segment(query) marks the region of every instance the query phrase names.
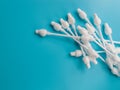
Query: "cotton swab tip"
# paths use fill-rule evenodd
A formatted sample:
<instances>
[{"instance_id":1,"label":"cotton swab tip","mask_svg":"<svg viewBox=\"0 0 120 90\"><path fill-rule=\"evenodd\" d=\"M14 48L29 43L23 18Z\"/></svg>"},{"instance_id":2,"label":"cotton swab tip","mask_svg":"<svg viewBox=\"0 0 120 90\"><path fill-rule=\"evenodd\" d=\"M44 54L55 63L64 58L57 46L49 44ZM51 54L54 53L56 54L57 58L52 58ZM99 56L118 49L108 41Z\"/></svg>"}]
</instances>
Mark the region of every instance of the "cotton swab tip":
<instances>
[{"instance_id":1,"label":"cotton swab tip","mask_svg":"<svg viewBox=\"0 0 120 90\"><path fill-rule=\"evenodd\" d=\"M36 30L35 33L41 35L39 36L45 37L47 34L47 30L45 29L39 29L41 30Z\"/></svg>"},{"instance_id":2,"label":"cotton swab tip","mask_svg":"<svg viewBox=\"0 0 120 90\"><path fill-rule=\"evenodd\" d=\"M54 25L56 23L53 21L52 20L51 25Z\"/></svg>"},{"instance_id":3,"label":"cotton swab tip","mask_svg":"<svg viewBox=\"0 0 120 90\"><path fill-rule=\"evenodd\" d=\"M82 10L79 8L78 7L77 11L79 15L80 18L82 19L86 19L87 18L87 14Z\"/></svg>"},{"instance_id":4,"label":"cotton swab tip","mask_svg":"<svg viewBox=\"0 0 120 90\"><path fill-rule=\"evenodd\" d=\"M105 34L107 35L111 35L112 34L112 30L109 25L110 24L106 23L104 24L105 30Z\"/></svg>"},{"instance_id":5,"label":"cotton swab tip","mask_svg":"<svg viewBox=\"0 0 120 90\"><path fill-rule=\"evenodd\" d=\"M69 25L67 21L66 21L62 18L61 17L60 21L62 25L62 26L64 29L68 29L69 27Z\"/></svg>"},{"instance_id":6,"label":"cotton swab tip","mask_svg":"<svg viewBox=\"0 0 120 90\"><path fill-rule=\"evenodd\" d=\"M51 24L56 31L60 31L62 28L60 24L53 21L52 20Z\"/></svg>"},{"instance_id":7,"label":"cotton swab tip","mask_svg":"<svg viewBox=\"0 0 120 90\"><path fill-rule=\"evenodd\" d=\"M72 25L75 24L75 20L73 16L72 17L71 13L68 13L68 23Z\"/></svg>"},{"instance_id":8,"label":"cotton swab tip","mask_svg":"<svg viewBox=\"0 0 120 90\"><path fill-rule=\"evenodd\" d=\"M94 17L94 23L97 27L98 26L101 24L101 20L95 12Z\"/></svg>"}]
</instances>

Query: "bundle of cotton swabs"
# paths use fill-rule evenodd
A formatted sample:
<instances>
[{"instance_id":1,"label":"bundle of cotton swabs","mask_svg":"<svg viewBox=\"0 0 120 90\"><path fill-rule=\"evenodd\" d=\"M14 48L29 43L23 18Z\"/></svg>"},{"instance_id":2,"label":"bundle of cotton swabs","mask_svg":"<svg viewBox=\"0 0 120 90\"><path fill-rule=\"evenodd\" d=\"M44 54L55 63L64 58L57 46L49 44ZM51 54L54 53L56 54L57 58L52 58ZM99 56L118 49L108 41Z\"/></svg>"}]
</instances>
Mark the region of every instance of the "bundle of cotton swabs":
<instances>
[{"instance_id":1,"label":"bundle of cotton swabs","mask_svg":"<svg viewBox=\"0 0 120 90\"><path fill-rule=\"evenodd\" d=\"M87 15L83 10L79 9L77 9L77 12L80 18L86 22L85 27L79 26L81 25L76 26L75 19L70 12L69 14L68 12L68 20L60 19L60 24L56 22L52 21L51 24L54 30L57 30L55 31L59 32L63 34L55 33L53 33L48 31L45 29L40 29L35 31L36 33L37 34L43 37L50 35L54 36L58 36L62 37L69 38L73 39L80 47L79 49L74 51L70 52L70 55L76 57L81 57L82 55L82 59L84 63L88 69L91 68L90 62L94 62L92 63L96 64L98 63L97 58L98 58L106 64L107 64L113 74L117 76L120 76L120 58L119 56L120 52L120 48L116 46L116 44L120 44L120 42L116 41L113 41L111 34L112 34L112 30L108 23L105 23L104 26L104 31L102 30L101 25L101 20L95 12L93 20L94 18L94 23L93 25L89 19L88 19ZM103 49L100 51L94 49L91 43L92 42L99 46L99 47ZM106 40L104 37L103 32L108 36L109 40ZM101 53L105 53L106 55L106 57L102 57L101 54Z\"/></svg>"}]
</instances>

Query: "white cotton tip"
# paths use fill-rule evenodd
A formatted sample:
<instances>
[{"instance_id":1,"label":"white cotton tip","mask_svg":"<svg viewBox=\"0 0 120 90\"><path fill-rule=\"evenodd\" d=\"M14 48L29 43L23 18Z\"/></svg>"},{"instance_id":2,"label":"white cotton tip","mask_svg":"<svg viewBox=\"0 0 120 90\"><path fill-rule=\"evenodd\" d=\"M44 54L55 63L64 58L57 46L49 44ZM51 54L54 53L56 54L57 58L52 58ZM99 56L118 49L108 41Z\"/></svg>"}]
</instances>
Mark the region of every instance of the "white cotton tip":
<instances>
[{"instance_id":1,"label":"white cotton tip","mask_svg":"<svg viewBox=\"0 0 120 90\"><path fill-rule=\"evenodd\" d=\"M75 52L70 52L71 57L72 56L75 56Z\"/></svg>"},{"instance_id":2,"label":"white cotton tip","mask_svg":"<svg viewBox=\"0 0 120 90\"><path fill-rule=\"evenodd\" d=\"M97 54L97 50L96 52L92 47L93 46L89 47L87 51L89 55L91 60L93 60L99 57L98 52Z\"/></svg>"},{"instance_id":3,"label":"white cotton tip","mask_svg":"<svg viewBox=\"0 0 120 90\"><path fill-rule=\"evenodd\" d=\"M70 53L71 56L78 57L82 56L82 51L81 50L77 50L75 51Z\"/></svg>"},{"instance_id":4,"label":"white cotton tip","mask_svg":"<svg viewBox=\"0 0 120 90\"><path fill-rule=\"evenodd\" d=\"M56 31L61 31L62 28L60 24L53 21L52 20L51 24Z\"/></svg>"},{"instance_id":5,"label":"white cotton tip","mask_svg":"<svg viewBox=\"0 0 120 90\"><path fill-rule=\"evenodd\" d=\"M78 13L80 18L82 19L86 19L87 18L87 14L82 10L78 8L77 11Z\"/></svg>"},{"instance_id":6,"label":"white cotton tip","mask_svg":"<svg viewBox=\"0 0 120 90\"><path fill-rule=\"evenodd\" d=\"M82 35L80 39L83 44L88 44L90 40L89 36L85 35Z\"/></svg>"},{"instance_id":7,"label":"white cotton tip","mask_svg":"<svg viewBox=\"0 0 120 90\"><path fill-rule=\"evenodd\" d=\"M95 12L94 17L94 23L97 27L98 26L101 24L101 20Z\"/></svg>"},{"instance_id":8,"label":"white cotton tip","mask_svg":"<svg viewBox=\"0 0 120 90\"><path fill-rule=\"evenodd\" d=\"M70 14L72 13L68 13L68 23L71 25L75 24L75 20L74 17Z\"/></svg>"},{"instance_id":9,"label":"white cotton tip","mask_svg":"<svg viewBox=\"0 0 120 90\"><path fill-rule=\"evenodd\" d=\"M84 56L86 57L83 57L83 58L84 65L85 63L88 69L91 67L90 64L90 60L88 56Z\"/></svg>"},{"instance_id":10,"label":"white cotton tip","mask_svg":"<svg viewBox=\"0 0 120 90\"><path fill-rule=\"evenodd\" d=\"M94 58L90 60L95 64L98 64L97 60Z\"/></svg>"},{"instance_id":11,"label":"white cotton tip","mask_svg":"<svg viewBox=\"0 0 120 90\"><path fill-rule=\"evenodd\" d=\"M91 67L90 63L86 64L87 68L90 69Z\"/></svg>"},{"instance_id":12,"label":"white cotton tip","mask_svg":"<svg viewBox=\"0 0 120 90\"><path fill-rule=\"evenodd\" d=\"M80 57L82 55L82 51L81 50L77 50L75 51L76 57Z\"/></svg>"},{"instance_id":13,"label":"white cotton tip","mask_svg":"<svg viewBox=\"0 0 120 90\"><path fill-rule=\"evenodd\" d=\"M112 59L118 62L120 62L120 57L118 55L114 55L113 54Z\"/></svg>"},{"instance_id":14,"label":"white cotton tip","mask_svg":"<svg viewBox=\"0 0 120 90\"><path fill-rule=\"evenodd\" d=\"M98 53L93 49L90 50L92 57L97 58L99 57Z\"/></svg>"},{"instance_id":15,"label":"white cotton tip","mask_svg":"<svg viewBox=\"0 0 120 90\"><path fill-rule=\"evenodd\" d=\"M119 54L120 54L120 48L118 47L116 47L115 50L116 53Z\"/></svg>"},{"instance_id":16,"label":"white cotton tip","mask_svg":"<svg viewBox=\"0 0 120 90\"><path fill-rule=\"evenodd\" d=\"M113 74L119 77L120 77L120 73L118 69L113 68L112 70L111 70Z\"/></svg>"},{"instance_id":17,"label":"white cotton tip","mask_svg":"<svg viewBox=\"0 0 120 90\"><path fill-rule=\"evenodd\" d=\"M45 29L39 29L41 30L36 30L35 33L41 35L39 36L45 37L47 34L47 30Z\"/></svg>"},{"instance_id":18,"label":"white cotton tip","mask_svg":"<svg viewBox=\"0 0 120 90\"><path fill-rule=\"evenodd\" d=\"M87 29L90 34L94 34L95 32L95 28L87 23L85 25Z\"/></svg>"},{"instance_id":19,"label":"white cotton tip","mask_svg":"<svg viewBox=\"0 0 120 90\"><path fill-rule=\"evenodd\" d=\"M84 35L88 35L88 31L84 28L78 25L77 28L79 30L80 34Z\"/></svg>"},{"instance_id":20,"label":"white cotton tip","mask_svg":"<svg viewBox=\"0 0 120 90\"><path fill-rule=\"evenodd\" d=\"M112 34L112 30L109 25L110 24L106 23L104 24L105 30L105 34L107 35L111 35Z\"/></svg>"},{"instance_id":21,"label":"white cotton tip","mask_svg":"<svg viewBox=\"0 0 120 90\"><path fill-rule=\"evenodd\" d=\"M60 20L61 24L64 29L68 29L69 27L69 23L63 19L61 18Z\"/></svg>"}]
</instances>

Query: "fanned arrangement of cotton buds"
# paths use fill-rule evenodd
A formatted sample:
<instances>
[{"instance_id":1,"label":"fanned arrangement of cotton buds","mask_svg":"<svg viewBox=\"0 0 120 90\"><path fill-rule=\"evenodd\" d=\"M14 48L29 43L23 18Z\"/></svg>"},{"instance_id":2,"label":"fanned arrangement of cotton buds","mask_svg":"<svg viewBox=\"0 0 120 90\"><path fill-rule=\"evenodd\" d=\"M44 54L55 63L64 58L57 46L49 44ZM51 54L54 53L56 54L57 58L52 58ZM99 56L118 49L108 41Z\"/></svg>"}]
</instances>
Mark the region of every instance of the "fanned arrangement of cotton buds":
<instances>
[{"instance_id":1,"label":"fanned arrangement of cotton buds","mask_svg":"<svg viewBox=\"0 0 120 90\"><path fill-rule=\"evenodd\" d=\"M101 28L101 20L96 13L95 15L94 13L94 23L93 25L89 19L88 19L87 15L83 10L79 9L77 9L78 14L80 18L86 22L85 27L79 26L81 25L76 26L75 22L76 22L74 17L70 14L72 13L68 13L68 20L60 19L60 24L56 22L52 21L51 24L54 30L56 30L58 32L62 32L62 34L57 33L53 33L48 31L45 29L40 29L35 31L36 33L37 34L43 37L50 35L55 36L59 36L67 38L71 38L72 39L78 44L80 48L79 49L69 53L71 54L69 55L76 57L81 57L82 55L82 59L84 63L87 66L88 70L91 66L90 64L92 61L95 65L96 64L98 63L97 59L100 58L100 60L104 62L110 68L111 72L115 75L120 76L120 58L119 56L120 52L120 48L115 46L117 45L115 44L120 44L120 42L116 41L113 41L112 38L111 33L112 35L112 30L108 23L105 23L104 25L104 29ZM91 43L92 42L99 46L102 50L100 51L95 50ZM109 40L106 40L104 37L103 32L108 36ZM102 57L100 53L104 53L107 55L104 57Z\"/></svg>"}]
</instances>

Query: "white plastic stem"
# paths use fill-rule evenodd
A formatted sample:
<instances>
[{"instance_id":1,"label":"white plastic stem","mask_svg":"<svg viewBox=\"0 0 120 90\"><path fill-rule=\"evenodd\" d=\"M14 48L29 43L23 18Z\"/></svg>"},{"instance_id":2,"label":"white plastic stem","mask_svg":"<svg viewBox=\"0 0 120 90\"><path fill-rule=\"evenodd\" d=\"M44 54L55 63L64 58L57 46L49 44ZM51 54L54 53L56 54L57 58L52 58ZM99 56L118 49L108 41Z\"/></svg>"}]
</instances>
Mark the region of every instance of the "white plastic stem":
<instances>
[{"instance_id":1,"label":"white plastic stem","mask_svg":"<svg viewBox=\"0 0 120 90\"><path fill-rule=\"evenodd\" d=\"M114 44L120 44L120 42L118 41L113 41ZM110 40L106 40L104 41L111 42Z\"/></svg>"},{"instance_id":2,"label":"white plastic stem","mask_svg":"<svg viewBox=\"0 0 120 90\"><path fill-rule=\"evenodd\" d=\"M105 63L105 61L99 54L99 58Z\"/></svg>"},{"instance_id":3,"label":"white plastic stem","mask_svg":"<svg viewBox=\"0 0 120 90\"><path fill-rule=\"evenodd\" d=\"M114 48L115 46L111 35L109 35L110 40L113 46Z\"/></svg>"},{"instance_id":4,"label":"white plastic stem","mask_svg":"<svg viewBox=\"0 0 120 90\"><path fill-rule=\"evenodd\" d=\"M97 41L101 44L102 44L101 40L99 39L95 33L93 35Z\"/></svg>"},{"instance_id":5,"label":"white plastic stem","mask_svg":"<svg viewBox=\"0 0 120 90\"><path fill-rule=\"evenodd\" d=\"M102 41L104 47L105 47L105 43L101 30L101 26L99 26L101 25L97 26L100 37Z\"/></svg>"},{"instance_id":6,"label":"white plastic stem","mask_svg":"<svg viewBox=\"0 0 120 90\"><path fill-rule=\"evenodd\" d=\"M69 28L67 29L72 36L75 36L71 29Z\"/></svg>"},{"instance_id":7,"label":"white plastic stem","mask_svg":"<svg viewBox=\"0 0 120 90\"><path fill-rule=\"evenodd\" d=\"M105 53L105 51L97 51L97 53Z\"/></svg>"},{"instance_id":8,"label":"white plastic stem","mask_svg":"<svg viewBox=\"0 0 120 90\"><path fill-rule=\"evenodd\" d=\"M61 34L54 33L48 32L47 35L51 35L63 37L72 38L80 38L77 36L73 36Z\"/></svg>"},{"instance_id":9,"label":"white plastic stem","mask_svg":"<svg viewBox=\"0 0 120 90\"><path fill-rule=\"evenodd\" d=\"M86 56L86 54L83 48L84 47L80 47L84 57Z\"/></svg>"},{"instance_id":10,"label":"white plastic stem","mask_svg":"<svg viewBox=\"0 0 120 90\"><path fill-rule=\"evenodd\" d=\"M72 24L72 27L76 36L78 36L78 34L76 30L75 24Z\"/></svg>"}]
</instances>

